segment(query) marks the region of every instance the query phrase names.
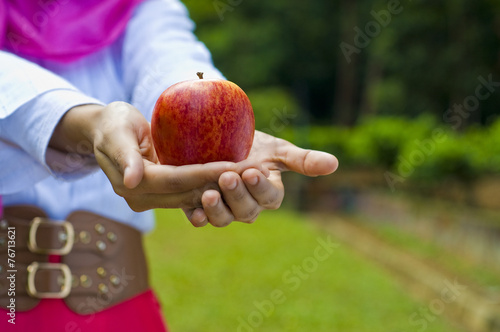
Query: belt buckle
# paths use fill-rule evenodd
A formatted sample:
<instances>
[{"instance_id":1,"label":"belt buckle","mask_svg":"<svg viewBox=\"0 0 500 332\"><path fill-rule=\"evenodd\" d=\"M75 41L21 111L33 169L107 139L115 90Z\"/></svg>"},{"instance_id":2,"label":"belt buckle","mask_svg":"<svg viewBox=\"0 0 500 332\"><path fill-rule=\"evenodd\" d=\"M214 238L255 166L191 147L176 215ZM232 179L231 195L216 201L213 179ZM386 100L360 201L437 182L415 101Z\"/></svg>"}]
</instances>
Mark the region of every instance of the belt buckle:
<instances>
[{"instance_id":1,"label":"belt buckle","mask_svg":"<svg viewBox=\"0 0 500 332\"><path fill-rule=\"evenodd\" d=\"M28 248L31 252L36 253L43 254L64 255L68 254L71 250L73 246L74 242L74 230L73 225L69 222L65 221L61 223L54 224L53 222L49 222L40 217L35 217L32 221L30 225L28 243ZM37 230L41 224L49 224L52 226L62 226L66 232L66 242L63 247L58 249L50 248L41 248L37 245L36 238Z\"/></svg>"},{"instance_id":2,"label":"belt buckle","mask_svg":"<svg viewBox=\"0 0 500 332\"><path fill-rule=\"evenodd\" d=\"M70 292L72 279L71 272L69 268L66 264L60 263L46 263L32 262L27 268L28 275L27 278L27 291L30 296L41 299L48 298L55 299L64 298L68 296ZM59 270L63 273L64 281L60 291L56 292L38 292L35 286L35 279L37 271L42 269L49 270Z\"/></svg>"}]
</instances>

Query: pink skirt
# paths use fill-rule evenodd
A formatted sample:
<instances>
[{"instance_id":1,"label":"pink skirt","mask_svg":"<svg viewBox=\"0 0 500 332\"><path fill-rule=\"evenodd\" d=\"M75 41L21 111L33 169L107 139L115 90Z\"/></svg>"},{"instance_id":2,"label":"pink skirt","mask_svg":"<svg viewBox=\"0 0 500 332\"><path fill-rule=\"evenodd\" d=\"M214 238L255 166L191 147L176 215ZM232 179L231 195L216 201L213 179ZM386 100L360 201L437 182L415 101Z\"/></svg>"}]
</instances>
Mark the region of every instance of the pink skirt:
<instances>
[{"instance_id":1,"label":"pink skirt","mask_svg":"<svg viewBox=\"0 0 500 332\"><path fill-rule=\"evenodd\" d=\"M0 308L0 331L5 332L15 331L58 332L116 332L131 331L166 332L167 328L161 312L160 305L152 289L138 295L133 298L95 314L85 315L80 315L70 310L66 305L62 299L42 299L38 305L33 309L29 311L15 313L15 324L9 323L10 318L7 310Z\"/></svg>"}]
</instances>

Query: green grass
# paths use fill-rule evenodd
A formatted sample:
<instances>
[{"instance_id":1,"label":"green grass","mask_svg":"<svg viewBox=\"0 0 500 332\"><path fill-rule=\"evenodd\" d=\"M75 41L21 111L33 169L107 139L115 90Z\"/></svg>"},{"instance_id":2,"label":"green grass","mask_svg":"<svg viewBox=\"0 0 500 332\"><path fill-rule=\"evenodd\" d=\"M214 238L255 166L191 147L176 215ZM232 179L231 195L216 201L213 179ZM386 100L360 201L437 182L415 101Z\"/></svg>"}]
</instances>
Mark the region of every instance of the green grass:
<instances>
[{"instance_id":1,"label":"green grass","mask_svg":"<svg viewBox=\"0 0 500 332\"><path fill-rule=\"evenodd\" d=\"M357 255L344 245L332 248L330 253L320 248L318 238L328 242L328 236L305 221L302 215L284 209L264 212L256 223L252 225L235 223L225 228L220 229L209 226L198 229L193 228L179 210L166 210L158 211L157 229L146 237L147 253L150 259L152 283L159 297L171 332L270 331L404 332L417 331L423 327L410 319L426 303L415 303L384 270ZM429 323L425 332L446 332L457 331L448 326L442 316ZM246 327L239 326L242 321L247 323ZM262 311L257 310L259 305L263 307ZM296 271L297 266L301 268L301 272Z\"/></svg>"}]
</instances>

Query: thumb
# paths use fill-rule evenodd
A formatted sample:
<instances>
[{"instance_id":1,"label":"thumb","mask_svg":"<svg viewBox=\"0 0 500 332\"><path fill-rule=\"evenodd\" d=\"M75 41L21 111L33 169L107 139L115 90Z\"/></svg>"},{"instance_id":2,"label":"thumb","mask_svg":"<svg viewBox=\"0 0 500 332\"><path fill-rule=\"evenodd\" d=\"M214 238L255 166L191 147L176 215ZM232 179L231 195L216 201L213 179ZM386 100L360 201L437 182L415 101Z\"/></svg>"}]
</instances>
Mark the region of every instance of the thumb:
<instances>
[{"instance_id":1,"label":"thumb","mask_svg":"<svg viewBox=\"0 0 500 332\"><path fill-rule=\"evenodd\" d=\"M277 156L286 170L293 171L308 176L313 176L327 175L333 173L338 167L338 161L336 157L328 153L320 151L303 149L298 147L291 143L284 141L283 140L281 145L277 150Z\"/></svg>"},{"instance_id":2,"label":"thumb","mask_svg":"<svg viewBox=\"0 0 500 332\"><path fill-rule=\"evenodd\" d=\"M96 157L101 167L108 177L114 187L117 188L124 186L129 189L133 189L141 182L144 172L144 163L141 148L149 134L149 124L141 113L131 105L121 102L113 102L106 106L102 113L97 126L93 133L93 140L96 153Z\"/></svg>"},{"instance_id":3,"label":"thumb","mask_svg":"<svg viewBox=\"0 0 500 332\"><path fill-rule=\"evenodd\" d=\"M135 150L131 150L126 158L125 163L123 174L123 183L127 188L132 189L139 185L142 179L144 172L144 165L142 157L140 153Z\"/></svg>"},{"instance_id":4,"label":"thumb","mask_svg":"<svg viewBox=\"0 0 500 332\"><path fill-rule=\"evenodd\" d=\"M100 139L95 148L95 156L101 168L107 176L114 187L123 185L129 189L133 189L141 182L144 171L144 165L137 141L135 138L124 133L119 134L115 132L114 134L109 136L105 139Z\"/></svg>"}]
</instances>

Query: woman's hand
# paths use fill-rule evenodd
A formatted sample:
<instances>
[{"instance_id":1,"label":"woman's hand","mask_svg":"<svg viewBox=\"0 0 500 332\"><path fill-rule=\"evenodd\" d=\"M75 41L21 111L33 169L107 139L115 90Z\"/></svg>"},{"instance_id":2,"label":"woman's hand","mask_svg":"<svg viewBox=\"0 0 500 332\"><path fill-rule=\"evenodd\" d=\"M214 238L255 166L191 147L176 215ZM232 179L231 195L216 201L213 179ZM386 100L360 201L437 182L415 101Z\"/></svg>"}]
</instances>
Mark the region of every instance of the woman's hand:
<instances>
[{"instance_id":1,"label":"woman's hand","mask_svg":"<svg viewBox=\"0 0 500 332\"><path fill-rule=\"evenodd\" d=\"M301 149L288 142L257 131L249 157L240 163L222 162L182 166L159 165L151 137L150 124L138 110L125 102L115 102L106 106L94 105L77 106L66 113L58 125L50 142L51 147L64 151L77 152L82 143L90 145L97 161L112 185L115 192L124 198L134 211L141 211L157 208L182 208L192 224L197 227L210 223L215 226L225 226L235 220L249 223L254 221L262 210L279 208L285 194L280 172L291 170L309 176L314 176L330 174L337 168L338 163L335 157L327 153Z\"/></svg>"},{"instance_id":2,"label":"woman's hand","mask_svg":"<svg viewBox=\"0 0 500 332\"><path fill-rule=\"evenodd\" d=\"M245 162L257 165L261 165L270 170L269 176L254 168L248 167L241 167L245 170L241 173L229 171L222 174L218 181L220 192L216 190L208 190L203 193L201 200L203 207L201 208L184 210L191 223L196 226L203 226L209 223L219 227L228 225L235 220L252 223L263 209L276 209L281 205L284 195L284 188L281 179L281 171L293 171L308 176L315 176L331 174L338 168L338 160L332 155L324 152L300 149L291 143L256 130L252 148L250 154Z\"/></svg>"},{"instance_id":3,"label":"woman's hand","mask_svg":"<svg viewBox=\"0 0 500 332\"><path fill-rule=\"evenodd\" d=\"M218 190L217 182L221 174L227 171L243 172L243 167L256 167L267 172L258 165L238 164L227 162L219 162L200 165L190 165L177 167L159 164L154 150L149 123L139 111L129 104L121 102L114 102L104 107L99 105L86 105L76 107L67 112L56 128L50 143L51 147L64 151L78 152L77 147L83 143L93 147L88 151L93 151L97 161L111 183L115 192L126 200L129 206L135 211L142 211L155 208L177 208L194 209L202 206L201 199L204 192L208 189ZM214 223L219 221L214 217Z\"/></svg>"}]
</instances>

